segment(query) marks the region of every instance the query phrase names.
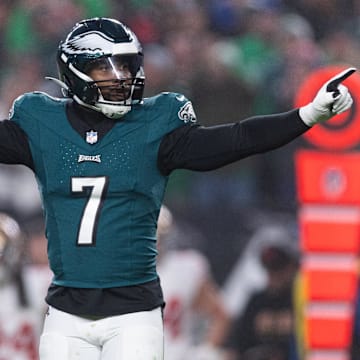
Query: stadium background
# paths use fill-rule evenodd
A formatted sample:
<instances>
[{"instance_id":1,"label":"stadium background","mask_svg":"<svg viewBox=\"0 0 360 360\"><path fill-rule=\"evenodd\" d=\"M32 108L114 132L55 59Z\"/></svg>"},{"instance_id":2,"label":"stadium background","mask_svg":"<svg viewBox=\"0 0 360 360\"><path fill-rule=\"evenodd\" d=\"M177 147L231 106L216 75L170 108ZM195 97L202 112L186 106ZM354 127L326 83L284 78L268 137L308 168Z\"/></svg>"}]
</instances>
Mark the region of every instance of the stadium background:
<instances>
[{"instance_id":1,"label":"stadium background","mask_svg":"<svg viewBox=\"0 0 360 360\"><path fill-rule=\"evenodd\" d=\"M199 120L204 125L209 125L237 121L251 115L285 111L292 108L295 95L300 84L314 69L331 64L349 64L360 68L360 3L355 0L132 0L126 1L104 0L0 0L0 116L5 119L14 99L24 92L36 90L45 91L53 95L60 95L58 87L44 77L57 76L55 58L58 42L65 36L76 21L92 16L107 16L116 18L127 24L137 33L145 51L146 97L161 91L177 91L183 93L192 100ZM278 222L286 223L295 235L297 230L296 218L297 204L293 155L298 148L308 146L304 139L299 139L285 147L259 156L255 156L214 172L200 173L179 170L172 176L166 196L166 203L181 222L184 233L182 241L194 244L209 257L217 281L222 284L251 235L260 225ZM19 167L2 166L0 174L0 208L13 213L22 223L28 223L39 210L37 190L31 174Z\"/></svg>"}]
</instances>

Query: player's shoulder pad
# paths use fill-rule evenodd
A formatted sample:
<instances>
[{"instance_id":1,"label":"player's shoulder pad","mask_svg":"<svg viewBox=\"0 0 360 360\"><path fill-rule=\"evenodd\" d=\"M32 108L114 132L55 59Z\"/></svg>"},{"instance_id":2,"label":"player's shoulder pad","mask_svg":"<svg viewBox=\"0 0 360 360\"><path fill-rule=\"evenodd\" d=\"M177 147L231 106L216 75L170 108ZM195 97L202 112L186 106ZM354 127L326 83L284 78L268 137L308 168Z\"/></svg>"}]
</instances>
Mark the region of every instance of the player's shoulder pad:
<instances>
[{"instance_id":1,"label":"player's shoulder pad","mask_svg":"<svg viewBox=\"0 0 360 360\"><path fill-rule=\"evenodd\" d=\"M151 98L144 99L146 100L144 101L151 105L155 105L160 108L170 108L177 113L177 118L185 123L196 123L197 119L192 103L186 96L180 93L170 92L163 92Z\"/></svg>"},{"instance_id":2,"label":"player's shoulder pad","mask_svg":"<svg viewBox=\"0 0 360 360\"><path fill-rule=\"evenodd\" d=\"M54 109L54 106L61 104L65 101L65 99L59 98L54 97L49 95L44 92L35 91L33 92L29 92L21 95L16 99L14 101L9 114L10 119L14 119L21 115L30 115L40 110L45 111L49 108Z\"/></svg>"}]
</instances>

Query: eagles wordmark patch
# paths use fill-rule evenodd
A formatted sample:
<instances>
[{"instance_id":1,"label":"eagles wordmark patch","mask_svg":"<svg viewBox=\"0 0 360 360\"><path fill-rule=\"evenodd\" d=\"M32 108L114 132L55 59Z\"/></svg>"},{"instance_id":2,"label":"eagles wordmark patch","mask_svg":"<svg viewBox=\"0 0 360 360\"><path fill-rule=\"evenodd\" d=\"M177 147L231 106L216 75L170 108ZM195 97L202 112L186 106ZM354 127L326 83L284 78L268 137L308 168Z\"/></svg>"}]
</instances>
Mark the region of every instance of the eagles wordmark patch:
<instances>
[{"instance_id":1,"label":"eagles wordmark patch","mask_svg":"<svg viewBox=\"0 0 360 360\"><path fill-rule=\"evenodd\" d=\"M78 163L84 162L86 161L90 162L94 162L101 163L101 155L87 155L79 154L78 159Z\"/></svg>"}]
</instances>

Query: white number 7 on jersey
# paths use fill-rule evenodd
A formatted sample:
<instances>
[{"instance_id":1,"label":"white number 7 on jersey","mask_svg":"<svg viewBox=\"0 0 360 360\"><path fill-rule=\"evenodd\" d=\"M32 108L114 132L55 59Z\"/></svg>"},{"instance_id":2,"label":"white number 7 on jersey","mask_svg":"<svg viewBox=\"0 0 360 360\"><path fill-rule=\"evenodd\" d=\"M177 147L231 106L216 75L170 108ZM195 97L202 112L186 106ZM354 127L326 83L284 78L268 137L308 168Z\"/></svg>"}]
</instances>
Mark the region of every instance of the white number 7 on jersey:
<instances>
[{"instance_id":1,"label":"white number 7 on jersey","mask_svg":"<svg viewBox=\"0 0 360 360\"><path fill-rule=\"evenodd\" d=\"M71 190L74 195L83 194L88 194L89 198L83 212L80 224L77 240L77 245L84 246L88 246L95 245L95 241L96 237L95 233L96 225L103 198L106 192L105 189L107 188L108 178L104 176L105 177L73 177L71 180Z\"/></svg>"}]
</instances>

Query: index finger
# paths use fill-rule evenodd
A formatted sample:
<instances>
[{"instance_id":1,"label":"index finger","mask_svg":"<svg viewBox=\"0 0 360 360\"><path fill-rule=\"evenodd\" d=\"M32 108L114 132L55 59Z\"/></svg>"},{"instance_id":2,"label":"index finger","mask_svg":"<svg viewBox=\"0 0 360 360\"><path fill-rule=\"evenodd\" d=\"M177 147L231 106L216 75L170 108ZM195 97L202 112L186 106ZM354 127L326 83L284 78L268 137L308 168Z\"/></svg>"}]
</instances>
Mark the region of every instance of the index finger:
<instances>
[{"instance_id":1,"label":"index finger","mask_svg":"<svg viewBox=\"0 0 360 360\"><path fill-rule=\"evenodd\" d=\"M357 69L353 67L351 67L347 69L338 74L334 77L331 79L326 88L327 92L331 92L339 90L338 89L339 84L354 73Z\"/></svg>"}]
</instances>

